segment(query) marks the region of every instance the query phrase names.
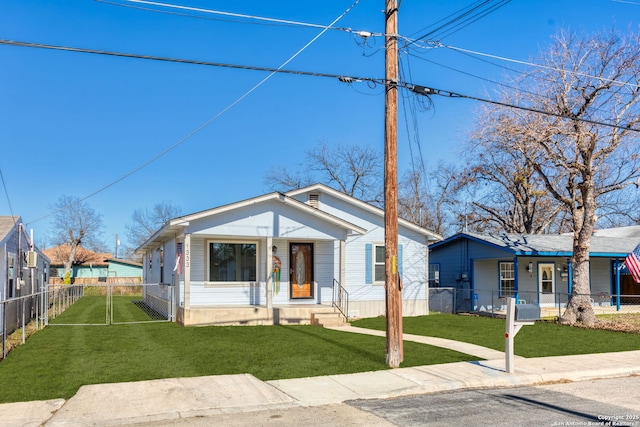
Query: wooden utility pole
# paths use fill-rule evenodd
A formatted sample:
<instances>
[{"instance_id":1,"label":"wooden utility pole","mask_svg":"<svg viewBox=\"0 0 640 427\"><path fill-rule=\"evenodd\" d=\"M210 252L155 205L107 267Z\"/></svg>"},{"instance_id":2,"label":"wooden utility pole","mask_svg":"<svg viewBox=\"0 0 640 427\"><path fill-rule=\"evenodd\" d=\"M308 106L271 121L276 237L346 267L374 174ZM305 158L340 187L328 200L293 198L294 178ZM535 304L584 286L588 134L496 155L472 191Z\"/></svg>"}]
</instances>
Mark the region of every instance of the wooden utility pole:
<instances>
[{"instance_id":1,"label":"wooden utility pole","mask_svg":"<svg viewBox=\"0 0 640 427\"><path fill-rule=\"evenodd\" d=\"M403 360L402 317L402 301L398 268L398 222L397 199L398 194L397 183L397 140L398 76L397 15L397 0L387 0L385 9L386 71L385 121L384 184L385 226L385 281L386 303L386 327L387 349L386 362L388 367L397 368Z\"/></svg>"}]
</instances>

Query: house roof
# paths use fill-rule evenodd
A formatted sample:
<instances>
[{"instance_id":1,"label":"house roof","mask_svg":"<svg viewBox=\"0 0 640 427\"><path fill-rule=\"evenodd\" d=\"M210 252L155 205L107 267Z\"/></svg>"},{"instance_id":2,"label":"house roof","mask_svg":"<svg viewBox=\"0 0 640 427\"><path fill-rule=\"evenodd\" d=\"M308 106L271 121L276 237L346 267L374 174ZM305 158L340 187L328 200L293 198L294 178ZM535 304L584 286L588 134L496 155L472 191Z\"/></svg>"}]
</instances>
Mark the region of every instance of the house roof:
<instances>
[{"instance_id":1,"label":"house roof","mask_svg":"<svg viewBox=\"0 0 640 427\"><path fill-rule=\"evenodd\" d=\"M7 238L9 234L21 220L19 216L0 216L0 242L3 242Z\"/></svg>"},{"instance_id":2,"label":"house roof","mask_svg":"<svg viewBox=\"0 0 640 427\"><path fill-rule=\"evenodd\" d=\"M112 254L108 253L97 253L81 246L77 248L75 265L81 265L104 266L108 266L108 261L112 258ZM42 251L50 260L52 266L62 266L68 257L70 250L70 246L66 244L50 248Z\"/></svg>"},{"instance_id":3,"label":"house roof","mask_svg":"<svg viewBox=\"0 0 640 427\"><path fill-rule=\"evenodd\" d=\"M319 217L328 222L343 228L357 234L362 234L367 233L365 229L359 226L311 206L282 193L275 192L214 208L175 218L170 220L140 246L135 251L142 251L152 247L160 242L166 241L175 234L179 232L192 221L248 206L268 201L277 201L303 211L307 214Z\"/></svg>"},{"instance_id":4,"label":"house roof","mask_svg":"<svg viewBox=\"0 0 640 427\"><path fill-rule=\"evenodd\" d=\"M630 226L611 228L607 229L596 230L594 234L597 236L613 237L632 238L636 238L640 243L640 225L636 225Z\"/></svg>"},{"instance_id":5,"label":"house roof","mask_svg":"<svg viewBox=\"0 0 640 427\"><path fill-rule=\"evenodd\" d=\"M461 239L468 239L495 247L520 256L571 256L573 252L573 235L534 235L466 232L457 234L443 241L430 245L431 250ZM590 251L590 257L626 257L640 242L640 237L615 237L596 235L592 236Z\"/></svg>"},{"instance_id":6,"label":"house roof","mask_svg":"<svg viewBox=\"0 0 640 427\"><path fill-rule=\"evenodd\" d=\"M144 264L138 262L122 259L111 258L109 259L104 260L109 263L114 263L121 264L138 267L142 267L143 265Z\"/></svg>"},{"instance_id":7,"label":"house roof","mask_svg":"<svg viewBox=\"0 0 640 427\"><path fill-rule=\"evenodd\" d=\"M384 216L384 210L334 189L323 184L315 184L310 186L290 191L286 193L289 196L293 196L309 192L318 191L327 193L337 198L348 202L358 206L363 209L381 216ZM427 237L429 241L438 241L444 239L440 235L402 218L398 218L399 224Z\"/></svg>"},{"instance_id":8,"label":"house roof","mask_svg":"<svg viewBox=\"0 0 640 427\"><path fill-rule=\"evenodd\" d=\"M229 211L267 201L274 200L305 212L306 214L316 216L330 223L343 228L354 234L365 234L367 230L359 226L294 198L295 196L305 192L314 191L324 192L382 217L384 216L384 211L368 203L359 200L322 184L317 184L285 193L274 192L214 208L175 218L170 220L166 223L139 247L135 251L143 251L167 240L179 233L192 221ZM431 241L442 240L441 236L403 219L399 219L399 224L427 237Z\"/></svg>"}]
</instances>

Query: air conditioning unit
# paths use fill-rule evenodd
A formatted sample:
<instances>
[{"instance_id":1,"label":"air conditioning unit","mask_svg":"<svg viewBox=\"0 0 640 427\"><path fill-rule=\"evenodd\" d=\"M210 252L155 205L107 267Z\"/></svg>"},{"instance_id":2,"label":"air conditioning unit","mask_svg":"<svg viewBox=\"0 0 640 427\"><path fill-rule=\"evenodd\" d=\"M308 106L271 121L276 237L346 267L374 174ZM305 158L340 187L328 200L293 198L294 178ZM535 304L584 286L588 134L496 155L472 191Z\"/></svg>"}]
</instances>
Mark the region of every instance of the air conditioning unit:
<instances>
[{"instance_id":1,"label":"air conditioning unit","mask_svg":"<svg viewBox=\"0 0 640 427\"><path fill-rule=\"evenodd\" d=\"M37 253L34 251L28 251L27 254L27 267L30 268L36 268L37 266Z\"/></svg>"}]
</instances>

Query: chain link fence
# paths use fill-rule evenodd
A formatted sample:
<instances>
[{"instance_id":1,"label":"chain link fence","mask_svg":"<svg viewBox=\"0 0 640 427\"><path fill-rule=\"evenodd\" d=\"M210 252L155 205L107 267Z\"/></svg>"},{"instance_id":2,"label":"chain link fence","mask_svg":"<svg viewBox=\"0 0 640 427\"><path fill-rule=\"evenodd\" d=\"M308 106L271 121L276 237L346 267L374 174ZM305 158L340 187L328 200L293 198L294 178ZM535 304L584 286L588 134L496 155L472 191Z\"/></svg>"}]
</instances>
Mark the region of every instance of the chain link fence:
<instances>
[{"instance_id":1,"label":"chain link fence","mask_svg":"<svg viewBox=\"0 0 640 427\"><path fill-rule=\"evenodd\" d=\"M561 319L570 297L567 293L518 292L514 295L503 295L498 291L485 291L451 288L429 288L429 305L430 311L447 313L472 313L483 314L497 317L506 315L507 297L514 296L519 304L532 304L540 306L542 318L553 320ZM618 295L601 292L586 295L589 299L596 315L599 319L612 319L616 321L627 321L637 324L640 320L640 295Z\"/></svg>"},{"instance_id":2,"label":"chain link fence","mask_svg":"<svg viewBox=\"0 0 640 427\"><path fill-rule=\"evenodd\" d=\"M26 338L35 330L40 329L44 327L45 321L44 313L46 309L42 292L31 294L0 301L0 331L2 342L2 351L1 356L4 359L10 350L14 347L25 342Z\"/></svg>"},{"instance_id":3,"label":"chain link fence","mask_svg":"<svg viewBox=\"0 0 640 427\"><path fill-rule=\"evenodd\" d=\"M2 359L6 356L13 347L23 343L30 334L49 325L54 326L82 325L86 326L116 324L163 322L175 320L174 303L174 287L166 284L93 283L68 285L60 284L48 284L38 293L0 301L0 331L2 342Z\"/></svg>"}]
</instances>

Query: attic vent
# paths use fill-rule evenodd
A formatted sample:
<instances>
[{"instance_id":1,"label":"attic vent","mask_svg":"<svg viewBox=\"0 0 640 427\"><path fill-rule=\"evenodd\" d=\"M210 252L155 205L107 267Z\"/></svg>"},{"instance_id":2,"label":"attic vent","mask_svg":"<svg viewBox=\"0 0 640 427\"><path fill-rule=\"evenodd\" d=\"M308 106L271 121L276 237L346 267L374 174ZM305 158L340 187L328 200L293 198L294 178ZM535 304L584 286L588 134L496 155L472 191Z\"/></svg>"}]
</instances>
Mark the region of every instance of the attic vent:
<instances>
[{"instance_id":1,"label":"attic vent","mask_svg":"<svg viewBox=\"0 0 640 427\"><path fill-rule=\"evenodd\" d=\"M320 207L319 206L319 194L309 194L308 199L308 204L313 207L316 208Z\"/></svg>"}]
</instances>

